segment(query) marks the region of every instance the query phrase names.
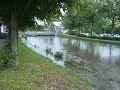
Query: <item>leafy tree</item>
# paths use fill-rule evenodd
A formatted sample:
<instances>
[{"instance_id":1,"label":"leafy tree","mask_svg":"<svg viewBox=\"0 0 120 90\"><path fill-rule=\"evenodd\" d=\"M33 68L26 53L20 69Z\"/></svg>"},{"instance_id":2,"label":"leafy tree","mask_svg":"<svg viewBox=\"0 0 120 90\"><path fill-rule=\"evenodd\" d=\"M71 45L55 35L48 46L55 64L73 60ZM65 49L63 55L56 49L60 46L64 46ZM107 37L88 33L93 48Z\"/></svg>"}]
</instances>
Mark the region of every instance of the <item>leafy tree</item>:
<instances>
[{"instance_id":1,"label":"leafy tree","mask_svg":"<svg viewBox=\"0 0 120 90\"><path fill-rule=\"evenodd\" d=\"M85 26L86 28L86 24L89 25L87 24L92 24L92 28L91 31L92 33L93 25L95 22L95 17L96 15L95 8L93 8L94 4L93 6L93 1L89 0L74 0L72 5L73 6L69 8L66 15L65 14L65 18L63 20L65 24L64 23L65 27L70 27L71 29L71 27L78 30L80 34L80 31L84 31Z\"/></svg>"},{"instance_id":2,"label":"leafy tree","mask_svg":"<svg viewBox=\"0 0 120 90\"><path fill-rule=\"evenodd\" d=\"M111 28L111 32L112 34L114 30L120 23L120 0L73 0L72 6L70 7L69 8L63 19L64 25L67 28L78 29L80 31L84 31L85 28L88 32L90 31L92 36L92 32L94 31L100 33L98 32L104 31L105 33L105 29L109 28L110 26Z\"/></svg>"},{"instance_id":3,"label":"leafy tree","mask_svg":"<svg viewBox=\"0 0 120 90\"><path fill-rule=\"evenodd\" d=\"M12 1L8 0L1 0L0 5L0 16L3 22L9 29L9 37L10 43L9 41L10 51L14 57L15 61L15 65L18 66L19 61L18 60L18 50L17 46L18 48L17 42L18 44L18 30L21 29L25 29L26 27L30 27L35 25L35 17L39 20L49 19L50 17L55 15L58 12L60 12L60 8L64 8L64 10L66 6L70 4L71 1L69 0L10 0Z\"/></svg>"},{"instance_id":4,"label":"leafy tree","mask_svg":"<svg viewBox=\"0 0 120 90\"><path fill-rule=\"evenodd\" d=\"M74 17L70 14L68 13L70 12L67 12L63 19L63 24L65 27L66 28L70 30L70 31L75 28L74 21Z\"/></svg>"},{"instance_id":5,"label":"leafy tree","mask_svg":"<svg viewBox=\"0 0 120 90\"><path fill-rule=\"evenodd\" d=\"M81 3L82 2L78 0L74 0L76 1L73 1L71 7L70 6L66 14L63 19L63 25L71 31L73 29L77 29L79 32L80 34L80 29L79 28L81 25L82 24L80 20L81 16L80 13L81 7L78 6L82 6Z\"/></svg>"},{"instance_id":6,"label":"leafy tree","mask_svg":"<svg viewBox=\"0 0 120 90\"><path fill-rule=\"evenodd\" d=\"M120 14L120 0L103 0L100 2L101 8L101 13L103 13L103 15L106 20L111 26L111 34L113 34L113 31L116 26L116 22L119 22L120 20L119 21L120 16L119 12Z\"/></svg>"}]
</instances>

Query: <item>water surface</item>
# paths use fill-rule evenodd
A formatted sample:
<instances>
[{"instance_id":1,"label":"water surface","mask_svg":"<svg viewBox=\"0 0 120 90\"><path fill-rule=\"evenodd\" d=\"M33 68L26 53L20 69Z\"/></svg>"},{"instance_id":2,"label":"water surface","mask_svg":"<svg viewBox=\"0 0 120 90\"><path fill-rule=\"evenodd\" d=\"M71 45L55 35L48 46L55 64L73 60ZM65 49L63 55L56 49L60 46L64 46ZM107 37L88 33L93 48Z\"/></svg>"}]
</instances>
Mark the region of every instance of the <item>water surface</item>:
<instances>
[{"instance_id":1,"label":"water surface","mask_svg":"<svg viewBox=\"0 0 120 90\"><path fill-rule=\"evenodd\" d=\"M117 45L98 42L93 41L79 40L69 39L56 37L50 36L51 37L45 36L42 36L38 37L28 37L26 42L25 40L25 44L33 50L40 54L49 58L55 63L59 65L67 68L67 67L64 62L66 60L55 60L53 56L49 55L47 56L45 51L47 47L51 48L51 49L53 52L54 53L58 51L63 52L65 59L67 56L67 58L75 61L79 63L80 61L84 62L84 66L87 67L93 68L96 70L92 73L87 71L79 71L79 75L80 75L94 83L99 87L104 86L102 87L106 87L107 90L120 90L120 45Z\"/></svg>"}]
</instances>

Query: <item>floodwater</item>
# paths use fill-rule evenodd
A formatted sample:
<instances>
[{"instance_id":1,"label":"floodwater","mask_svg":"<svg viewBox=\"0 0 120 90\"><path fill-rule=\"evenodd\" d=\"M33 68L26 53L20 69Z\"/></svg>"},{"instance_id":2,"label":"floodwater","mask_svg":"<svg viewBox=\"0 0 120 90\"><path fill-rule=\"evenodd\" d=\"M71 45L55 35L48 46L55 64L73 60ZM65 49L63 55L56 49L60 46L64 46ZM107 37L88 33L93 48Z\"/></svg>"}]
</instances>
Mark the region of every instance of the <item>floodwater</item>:
<instances>
[{"instance_id":1,"label":"floodwater","mask_svg":"<svg viewBox=\"0 0 120 90\"><path fill-rule=\"evenodd\" d=\"M120 90L120 45L111 44L98 42L92 41L80 40L76 40L72 39L62 38L50 36L42 36L38 37L29 37L26 39L28 40L23 42L30 48L36 52L51 59L54 63L66 68L68 68L65 63L66 58L69 59L73 60L78 63L81 62L83 62L84 66L88 68L94 68L94 72L90 72L86 70L78 70L76 73L81 76L88 80L96 85L96 89L94 90L104 90L105 87L105 90ZM47 47L51 48L51 49L53 52L54 53L58 51L63 53L64 57L64 60L55 60L55 58L51 55L46 55L46 53L45 51ZM73 70L77 71L76 70L72 68L72 66L69 69Z\"/></svg>"}]
</instances>

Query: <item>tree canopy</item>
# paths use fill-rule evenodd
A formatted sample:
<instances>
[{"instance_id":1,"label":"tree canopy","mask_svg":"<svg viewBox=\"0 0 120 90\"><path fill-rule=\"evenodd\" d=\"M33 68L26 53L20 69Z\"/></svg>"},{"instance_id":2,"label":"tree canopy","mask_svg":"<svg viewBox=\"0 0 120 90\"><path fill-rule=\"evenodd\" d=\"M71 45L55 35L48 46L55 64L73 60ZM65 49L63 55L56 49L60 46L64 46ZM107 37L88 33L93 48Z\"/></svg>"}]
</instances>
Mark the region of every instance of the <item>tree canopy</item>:
<instances>
[{"instance_id":1,"label":"tree canopy","mask_svg":"<svg viewBox=\"0 0 120 90\"><path fill-rule=\"evenodd\" d=\"M60 8L64 8L62 9L65 10L67 6L71 4L71 0L1 0L0 5L0 17L3 24L4 22L4 26L5 24L9 29L9 40L10 54L11 52L13 57L14 55L15 63L17 66L18 64L18 55L17 51L18 51L17 45L18 39L17 40L18 36L18 29L25 29L26 27L30 27L35 25L36 24L35 19L36 17L38 20L42 20L51 18L51 16L55 16L57 12L58 13L60 14Z\"/></svg>"},{"instance_id":2,"label":"tree canopy","mask_svg":"<svg viewBox=\"0 0 120 90\"><path fill-rule=\"evenodd\" d=\"M66 15L65 13L65 17L63 17L63 21L64 25L66 28L71 28L71 26L73 30L76 29L80 30L82 31L87 30L88 33L91 32L91 36L93 31L99 31L110 28L111 35L113 33L115 28L119 25L120 25L120 0L73 0L72 7L68 7L70 8L68 9Z\"/></svg>"},{"instance_id":3,"label":"tree canopy","mask_svg":"<svg viewBox=\"0 0 120 90\"><path fill-rule=\"evenodd\" d=\"M64 8L65 10L66 4L67 6L70 2L70 0L69 1L67 0L10 0L12 1L8 0L1 0L0 7L0 15L2 19L2 21L6 24L10 23L11 18L11 14L14 10L16 12L16 16L18 25L18 28L22 28L30 26L35 24L34 18L36 17L41 20L48 19L53 15L53 17L56 13L60 12L60 8Z\"/></svg>"}]
</instances>

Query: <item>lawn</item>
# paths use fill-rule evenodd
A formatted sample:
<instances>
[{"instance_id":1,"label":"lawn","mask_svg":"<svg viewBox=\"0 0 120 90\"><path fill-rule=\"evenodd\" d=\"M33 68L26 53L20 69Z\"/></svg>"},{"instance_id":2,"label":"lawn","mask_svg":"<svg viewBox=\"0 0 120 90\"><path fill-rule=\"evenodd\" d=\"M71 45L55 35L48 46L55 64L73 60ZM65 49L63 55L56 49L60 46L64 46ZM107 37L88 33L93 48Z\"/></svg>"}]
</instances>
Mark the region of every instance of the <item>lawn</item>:
<instances>
[{"instance_id":1,"label":"lawn","mask_svg":"<svg viewBox=\"0 0 120 90\"><path fill-rule=\"evenodd\" d=\"M89 82L81 77L76 75L76 74L72 72L54 64L48 59L34 52L29 48L23 44L21 40L19 38L19 67L17 68L9 68L0 71L0 90L92 90L94 87L94 85Z\"/></svg>"}]
</instances>

